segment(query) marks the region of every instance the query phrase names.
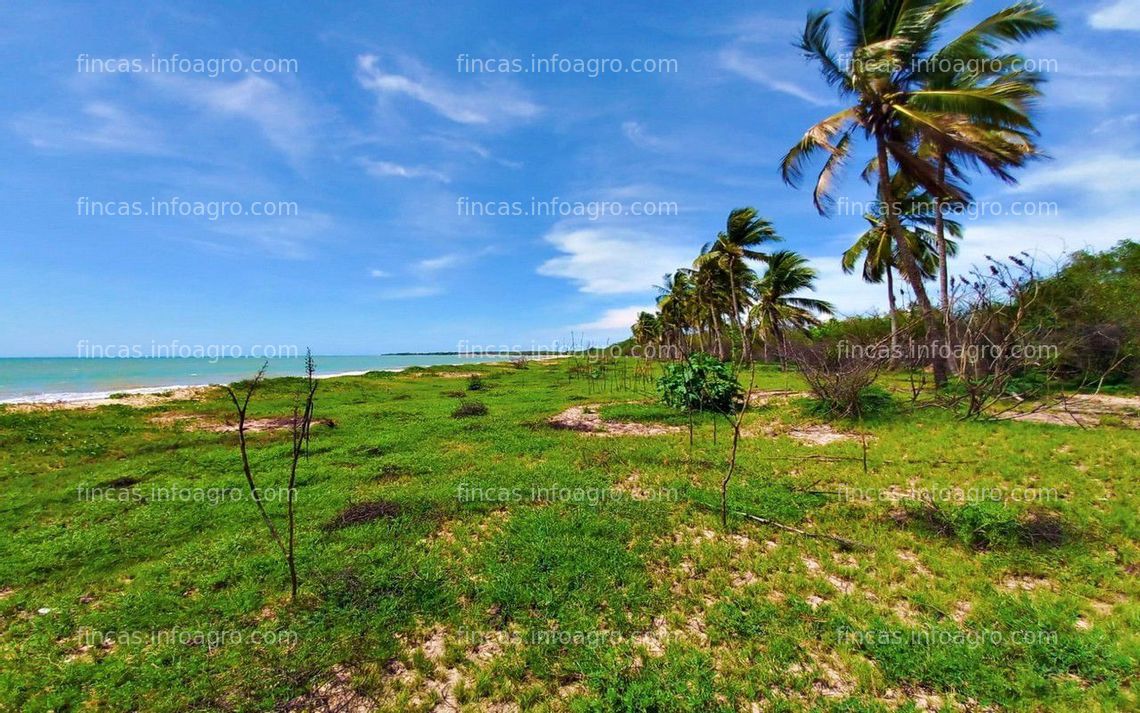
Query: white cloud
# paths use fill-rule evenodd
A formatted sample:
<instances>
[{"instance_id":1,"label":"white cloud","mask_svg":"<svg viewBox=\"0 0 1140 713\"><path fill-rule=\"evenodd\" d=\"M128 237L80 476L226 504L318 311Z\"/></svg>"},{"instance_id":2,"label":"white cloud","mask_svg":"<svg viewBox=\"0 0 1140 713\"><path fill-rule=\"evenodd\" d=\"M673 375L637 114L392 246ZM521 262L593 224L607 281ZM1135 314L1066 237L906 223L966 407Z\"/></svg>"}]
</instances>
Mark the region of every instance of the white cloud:
<instances>
[{"instance_id":1,"label":"white cloud","mask_svg":"<svg viewBox=\"0 0 1140 713\"><path fill-rule=\"evenodd\" d=\"M426 178L444 183L450 182L449 177L441 172L430 168L419 166L409 167L387 161L377 161L369 159L360 159L360 163L370 175L379 177Z\"/></svg>"},{"instance_id":2,"label":"white cloud","mask_svg":"<svg viewBox=\"0 0 1140 713\"><path fill-rule=\"evenodd\" d=\"M975 227L967 226L964 239L960 244L959 256L953 262L964 271L970 264L983 264L986 254L1000 260L1025 251L1040 262L1042 269L1047 268L1070 252L1083 249L1102 250L1108 248L1123 239L1140 237L1134 215L1117 214L1097 217L1084 217L1065 219L1044 216L1014 220L988 221Z\"/></svg>"},{"instance_id":3,"label":"white cloud","mask_svg":"<svg viewBox=\"0 0 1140 713\"><path fill-rule=\"evenodd\" d=\"M41 116L26 116L13 121L13 128L34 146L43 149L70 150L74 149L111 151L144 154L162 154L166 152L160 132L148 121L135 112L128 112L116 105L105 101L92 101L85 104L81 111L82 119L65 119Z\"/></svg>"},{"instance_id":4,"label":"white cloud","mask_svg":"<svg viewBox=\"0 0 1140 713\"><path fill-rule=\"evenodd\" d=\"M469 140L443 135L430 135L423 138L427 141L434 142L454 151L473 154L481 159L492 161L508 168L517 169L523 166L522 162L499 158L483 145Z\"/></svg>"},{"instance_id":5,"label":"white cloud","mask_svg":"<svg viewBox=\"0 0 1140 713\"><path fill-rule=\"evenodd\" d=\"M1073 192L1085 194L1098 201L1115 201L1140 194L1140 158L1109 154L1041 166L1024 176L1015 190L1021 193L1035 192L1044 189L1053 189L1055 194L1070 196ZM1063 192L1055 191L1060 188L1071 189Z\"/></svg>"},{"instance_id":6,"label":"white cloud","mask_svg":"<svg viewBox=\"0 0 1140 713\"><path fill-rule=\"evenodd\" d=\"M383 270L377 269L373 269L369 271L369 276L373 278L384 278L391 277L391 273Z\"/></svg>"},{"instance_id":7,"label":"white cloud","mask_svg":"<svg viewBox=\"0 0 1140 713\"><path fill-rule=\"evenodd\" d=\"M1094 28L1104 30L1140 30L1140 0L1115 0L1093 13L1089 18L1089 24Z\"/></svg>"},{"instance_id":8,"label":"white cloud","mask_svg":"<svg viewBox=\"0 0 1140 713\"><path fill-rule=\"evenodd\" d=\"M404 95L427 105L443 116L457 123L475 125L498 123L508 120L527 120L540 113L540 107L523 96L509 85L481 83L476 91L447 88L440 80L430 77L425 70L408 62L410 76L388 72L381 68L379 57L367 53L357 58L358 80L363 87L381 95Z\"/></svg>"},{"instance_id":9,"label":"white cloud","mask_svg":"<svg viewBox=\"0 0 1140 713\"><path fill-rule=\"evenodd\" d=\"M659 149L665 144L661 139L648 133L644 125L636 121L627 121L622 124L622 130L625 136L636 146L648 149Z\"/></svg>"},{"instance_id":10,"label":"white cloud","mask_svg":"<svg viewBox=\"0 0 1140 713\"><path fill-rule=\"evenodd\" d=\"M239 241L271 256L281 259L299 260L312 258L312 244L335 227L335 220L325 213L307 212L295 216L261 217L246 216L230 220L219 220L209 224L214 232Z\"/></svg>"},{"instance_id":11,"label":"white cloud","mask_svg":"<svg viewBox=\"0 0 1140 713\"><path fill-rule=\"evenodd\" d=\"M305 157L313 148L311 116L315 113L299 94L261 76L253 75L229 83L215 79L189 79L181 76L157 74L142 74L158 88L199 109L221 117L241 119L254 124L271 144L294 160Z\"/></svg>"},{"instance_id":12,"label":"white cloud","mask_svg":"<svg viewBox=\"0 0 1140 713\"><path fill-rule=\"evenodd\" d=\"M417 267L423 270L430 271L434 271L454 267L460 264L464 261L464 256L457 253L453 253L422 260L417 263Z\"/></svg>"},{"instance_id":13,"label":"white cloud","mask_svg":"<svg viewBox=\"0 0 1140 713\"><path fill-rule=\"evenodd\" d=\"M590 330L605 331L628 331L637 318L638 314L642 312L655 312L655 307L651 305L639 305L626 307L607 309L598 319L587 323L576 325L574 329L586 331Z\"/></svg>"},{"instance_id":14,"label":"white cloud","mask_svg":"<svg viewBox=\"0 0 1140 713\"><path fill-rule=\"evenodd\" d=\"M750 81L766 87L772 90L792 96L817 106L826 106L833 103L806 90L794 82L785 79L786 75L770 61L760 58L747 57L738 48L725 48L718 57L720 67L736 74Z\"/></svg>"},{"instance_id":15,"label":"white cloud","mask_svg":"<svg viewBox=\"0 0 1140 713\"><path fill-rule=\"evenodd\" d=\"M886 313L888 302L886 284L875 284L863 282L857 269L855 274L845 274L842 270L839 253L834 255L809 258L811 265L817 272L816 291L814 296L832 303L840 315L849 315L876 311ZM903 286L903 279L899 278L894 281L896 290Z\"/></svg>"},{"instance_id":16,"label":"white cloud","mask_svg":"<svg viewBox=\"0 0 1140 713\"><path fill-rule=\"evenodd\" d=\"M646 292L661 281L662 275L692 263L692 246L679 246L667 244L659 234L606 227L576 228L559 224L542 238L565 255L546 260L538 269L538 274L568 279L578 283L581 292L593 294L616 294Z\"/></svg>"},{"instance_id":17,"label":"white cloud","mask_svg":"<svg viewBox=\"0 0 1140 713\"><path fill-rule=\"evenodd\" d=\"M443 293L443 288L436 285L419 285L396 288L382 292L379 297L384 300L396 300L417 299L435 296Z\"/></svg>"}]
</instances>

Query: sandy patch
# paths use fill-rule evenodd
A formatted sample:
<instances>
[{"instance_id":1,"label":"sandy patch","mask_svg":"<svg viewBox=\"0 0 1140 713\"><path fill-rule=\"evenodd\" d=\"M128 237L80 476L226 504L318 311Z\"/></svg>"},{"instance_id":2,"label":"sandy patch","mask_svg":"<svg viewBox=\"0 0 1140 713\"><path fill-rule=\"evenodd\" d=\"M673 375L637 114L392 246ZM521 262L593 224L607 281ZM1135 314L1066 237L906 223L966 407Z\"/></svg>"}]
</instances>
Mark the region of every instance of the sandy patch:
<instances>
[{"instance_id":1,"label":"sandy patch","mask_svg":"<svg viewBox=\"0 0 1140 713\"><path fill-rule=\"evenodd\" d=\"M557 429L572 430L589 435L606 437L619 436L654 436L678 433L684 430L680 427L653 424L604 421L599 413L599 405L584 405L571 407L548 420L548 424Z\"/></svg>"},{"instance_id":2,"label":"sandy patch","mask_svg":"<svg viewBox=\"0 0 1140 713\"><path fill-rule=\"evenodd\" d=\"M641 501L656 501L664 499L675 500L675 495L669 490L663 488L653 489L642 488L639 471L634 470L623 480L615 483L614 490L628 495L631 499Z\"/></svg>"},{"instance_id":3,"label":"sandy patch","mask_svg":"<svg viewBox=\"0 0 1140 713\"><path fill-rule=\"evenodd\" d=\"M931 572L922 563L918 555L907 550L902 550L897 553L898 558L909 565L915 573L924 576L930 576Z\"/></svg>"},{"instance_id":4,"label":"sandy patch","mask_svg":"<svg viewBox=\"0 0 1140 713\"><path fill-rule=\"evenodd\" d=\"M665 617L655 617L651 629L635 637L633 641L636 645L643 646L648 654L652 657L658 657L663 655L668 645L672 641L686 642L692 644L703 645L707 643L706 625L702 617L698 614L694 614L685 619L685 623L679 631L671 628Z\"/></svg>"},{"instance_id":5,"label":"sandy patch","mask_svg":"<svg viewBox=\"0 0 1140 713\"><path fill-rule=\"evenodd\" d=\"M1022 575L1006 577L1001 583L1002 587L1009 590L1020 591L1034 591L1039 589L1054 590L1053 583L1048 579L1044 577Z\"/></svg>"},{"instance_id":6,"label":"sandy patch","mask_svg":"<svg viewBox=\"0 0 1140 713\"><path fill-rule=\"evenodd\" d=\"M749 404L756 406L764 406L776 401L786 401L792 398L802 398L810 396L807 392L787 390L752 390L749 394Z\"/></svg>"},{"instance_id":7,"label":"sandy patch","mask_svg":"<svg viewBox=\"0 0 1140 713\"><path fill-rule=\"evenodd\" d=\"M917 626L920 619L920 615L917 609L906 599L899 599L892 607L892 611L898 619L911 626Z\"/></svg>"},{"instance_id":8,"label":"sandy patch","mask_svg":"<svg viewBox=\"0 0 1140 713\"><path fill-rule=\"evenodd\" d=\"M813 692L818 696L826 698L843 698L852 694L855 688L854 677L845 668L840 660L832 654L825 654L812 651L808 653L811 658L811 666L806 666L796 663L788 667L788 673L795 675L806 675L811 677Z\"/></svg>"},{"instance_id":9,"label":"sandy patch","mask_svg":"<svg viewBox=\"0 0 1140 713\"><path fill-rule=\"evenodd\" d=\"M753 437L757 436L772 437L786 436L802 444L810 446L824 446L840 442L860 442L861 438L860 434L840 431L828 424L793 426L782 424L767 424L758 429L744 432L745 437ZM873 437L867 437L867 441L872 441Z\"/></svg>"},{"instance_id":10,"label":"sandy patch","mask_svg":"<svg viewBox=\"0 0 1140 713\"><path fill-rule=\"evenodd\" d=\"M219 433L238 432L238 423L229 421L219 422L209 417L198 414L172 413L165 413L157 415L150 419L151 423L165 427L180 426L188 430L205 431ZM283 430L290 430L293 426L293 416L289 416L247 419L245 425L246 432L267 432ZM311 424L316 426L335 427L335 422L330 419L315 419Z\"/></svg>"},{"instance_id":11,"label":"sandy patch","mask_svg":"<svg viewBox=\"0 0 1140 713\"><path fill-rule=\"evenodd\" d=\"M326 681L317 686L314 690L291 700L284 707L284 711L309 712L320 712L333 711L347 713L370 713L379 709L379 705L375 701L358 692L352 685L350 672L344 666L336 666L330 672Z\"/></svg>"},{"instance_id":12,"label":"sandy patch","mask_svg":"<svg viewBox=\"0 0 1140 713\"><path fill-rule=\"evenodd\" d=\"M212 386L174 388L154 393L131 393L118 398L97 398L80 400L49 402L0 404L0 408L19 413L67 410L88 409L112 405L118 405L139 408L151 407L177 401L198 400L217 388Z\"/></svg>"},{"instance_id":13,"label":"sandy patch","mask_svg":"<svg viewBox=\"0 0 1140 713\"><path fill-rule=\"evenodd\" d=\"M1046 405L1040 405L1032 411L1003 414L999 420L1009 420L1056 425L1082 427L1092 427L1100 425L1105 417L1110 417L1132 428L1140 428L1140 397L1126 397L1097 394L1075 394Z\"/></svg>"},{"instance_id":14,"label":"sandy patch","mask_svg":"<svg viewBox=\"0 0 1140 713\"><path fill-rule=\"evenodd\" d=\"M956 623L963 624L973 610L973 604L969 601L962 600L956 603L953 612L951 613L951 617Z\"/></svg>"}]
</instances>

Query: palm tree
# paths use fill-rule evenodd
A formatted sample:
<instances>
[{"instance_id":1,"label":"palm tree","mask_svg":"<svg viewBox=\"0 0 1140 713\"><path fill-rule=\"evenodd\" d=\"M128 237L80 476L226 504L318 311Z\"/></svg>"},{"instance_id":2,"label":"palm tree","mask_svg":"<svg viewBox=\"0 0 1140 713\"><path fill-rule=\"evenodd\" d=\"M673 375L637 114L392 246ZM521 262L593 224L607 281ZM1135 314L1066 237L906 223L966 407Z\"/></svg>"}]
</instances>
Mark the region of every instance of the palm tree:
<instances>
[{"instance_id":1,"label":"palm tree","mask_svg":"<svg viewBox=\"0 0 1140 713\"><path fill-rule=\"evenodd\" d=\"M730 291L728 275L715 261L707 260L702 261L700 256L695 262L696 267L691 273L694 286L694 296L701 308L703 317L708 320L708 325L712 333L715 347L718 358L725 359L728 353L723 334L723 316L729 312ZM702 256L706 253L710 246L706 245L702 250Z\"/></svg>"},{"instance_id":2,"label":"palm tree","mask_svg":"<svg viewBox=\"0 0 1140 713\"><path fill-rule=\"evenodd\" d=\"M766 339L770 336L777 343L782 367L786 369L787 332L794 330L807 331L809 327L820 324L819 315L832 315L835 308L829 303L819 299L795 296L802 290L815 290L814 284L817 274L804 257L792 251L783 250L769 256L767 270L756 285L757 299L749 314L750 321L754 321Z\"/></svg>"},{"instance_id":3,"label":"palm tree","mask_svg":"<svg viewBox=\"0 0 1140 713\"><path fill-rule=\"evenodd\" d=\"M891 186L891 165L942 200L965 201L969 198L962 188L942 178L936 168L918 154L921 144L938 145L990 167L1008 165L1017 154L1012 143L993 140L1001 132L1012 134L1033 130L1025 107L1037 91L1030 83L996 82L963 88L925 88L923 70L931 60L929 49L954 14L968 4L962 0L853 0L845 16L844 39L853 61L843 66L833 51L830 11L810 12L799 45L808 59L817 63L825 80L853 104L812 126L784 158L781 167L784 180L793 185L800 181L805 166L817 153L828 155L815 184L814 201L818 210L825 215L833 202L831 195L837 175L852 153L854 133L859 130L874 148L885 229L895 242L898 267L919 304L928 333L938 339L941 329L925 287L917 257L911 252L895 206L895 195ZM1023 16L1036 3L1017 3L1023 11L1010 13L991 30L974 28L974 39L955 39L948 47L981 47L995 38L1031 34L1033 21ZM947 382L946 363L932 358L936 383L940 386Z\"/></svg>"},{"instance_id":4,"label":"palm tree","mask_svg":"<svg viewBox=\"0 0 1140 713\"><path fill-rule=\"evenodd\" d=\"M870 226L843 255L841 261L843 271L848 274L853 273L860 256L864 257L862 271L864 281L876 284L886 282L891 330L890 340L892 366L898 351L898 312L894 282L894 271L897 267L896 251L892 237L887 230L880 205L876 205L864 217ZM933 201L926 193L911 194L900 206L900 218L906 231L906 240L916 258L924 278L934 277L943 262L935 245L935 236L928 228L936 219L931 212ZM943 221L955 237L961 236L961 225L955 221ZM947 240L944 248L949 255L957 254L957 242ZM909 190L899 185L897 178L893 182L900 193Z\"/></svg>"},{"instance_id":5,"label":"palm tree","mask_svg":"<svg viewBox=\"0 0 1140 713\"><path fill-rule=\"evenodd\" d=\"M662 285L657 287L659 293L657 304L663 338L677 348L681 354L687 354L690 350L686 348L685 339L692 325L691 316L693 311L692 286L689 270L679 269L673 273L664 275Z\"/></svg>"},{"instance_id":6,"label":"palm tree","mask_svg":"<svg viewBox=\"0 0 1140 713\"><path fill-rule=\"evenodd\" d=\"M1017 55L993 55L1005 45L1057 30L1059 25L1056 16L1034 2L1019 2L986 18L935 53L923 70L920 80L927 91L958 93L972 91L989 85L1014 95L1024 95L1023 108L1027 111L1032 108L1031 100L1040 94L1038 87L1044 80L1039 73L1023 71L1024 59ZM1009 183L1016 182L1010 171L1041 155L1032 138L1037 132L1031 123L1020 128L971 124L969 116L962 116L963 127L979 134L979 140L970 145L953 146L936 141L924 147L942 182L948 181L948 175L965 181L964 167L981 164L995 176ZM949 288L943 198L935 195L935 231L940 263L939 280L941 309L949 326ZM1003 85L1015 87L1009 91Z\"/></svg>"},{"instance_id":7,"label":"palm tree","mask_svg":"<svg viewBox=\"0 0 1140 713\"><path fill-rule=\"evenodd\" d=\"M632 328L633 337L640 347L645 348L655 344L661 339L661 324L657 315L643 311L638 314L637 319Z\"/></svg>"},{"instance_id":8,"label":"palm tree","mask_svg":"<svg viewBox=\"0 0 1140 713\"><path fill-rule=\"evenodd\" d=\"M742 340L742 360L751 359L750 338L742 313L747 306L744 280L755 274L745 261L767 261L767 254L757 249L765 244L782 240L771 223L765 219L758 217L756 209L750 207L735 209L729 213L725 232L719 233L717 239L704 248L693 265L699 269L703 264L714 263L726 273L729 281L729 294L731 301L731 310Z\"/></svg>"}]
</instances>

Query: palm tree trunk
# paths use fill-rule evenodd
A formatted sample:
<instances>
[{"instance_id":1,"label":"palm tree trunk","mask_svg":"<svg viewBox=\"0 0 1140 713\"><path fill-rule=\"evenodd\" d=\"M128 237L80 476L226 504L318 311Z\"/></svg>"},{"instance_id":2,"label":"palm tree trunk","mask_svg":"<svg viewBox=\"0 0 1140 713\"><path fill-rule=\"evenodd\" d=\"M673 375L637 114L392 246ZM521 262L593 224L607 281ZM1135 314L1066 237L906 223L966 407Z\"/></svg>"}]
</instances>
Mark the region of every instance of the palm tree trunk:
<instances>
[{"instance_id":1,"label":"palm tree trunk","mask_svg":"<svg viewBox=\"0 0 1140 713\"><path fill-rule=\"evenodd\" d=\"M742 343L741 348L742 361L750 361L750 349L746 332L740 314L740 310L733 270L735 264L729 262L728 271L734 318L737 324Z\"/></svg>"},{"instance_id":2,"label":"palm tree trunk","mask_svg":"<svg viewBox=\"0 0 1140 713\"><path fill-rule=\"evenodd\" d=\"M886 270L886 281L888 292L888 301L891 330L890 339L890 350L889 364L892 369L897 366L898 353L898 314L894 287L893 268L888 264Z\"/></svg>"},{"instance_id":3,"label":"palm tree trunk","mask_svg":"<svg viewBox=\"0 0 1140 713\"><path fill-rule=\"evenodd\" d=\"M940 307L942 312L944 333L947 345L947 367L951 373L956 372L956 363L953 357L951 315L948 281L947 246L945 234L944 203L941 196L935 195L935 230L939 261ZM946 178L946 157L944 152L940 151L938 161L939 183L944 185Z\"/></svg>"},{"instance_id":4,"label":"palm tree trunk","mask_svg":"<svg viewBox=\"0 0 1140 713\"><path fill-rule=\"evenodd\" d=\"M720 316L715 307L711 311L711 324L713 331L715 344L718 358L723 360L725 358L723 338L720 326Z\"/></svg>"},{"instance_id":5,"label":"palm tree trunk","mask_svg":"<svg viewBox=\"0 0 1140 713\"><path fill-rule=\"evenodd\" d=\"M922 276L915 257L909 247L899 219L895 212L895 201L889 174L889 162L885 137L880 129L876 136L880 195L883 202L884 213L889 231L894 238L898 253L900 271L914 292L916 300L919 304L932 353L931 363L936 386L940 388L946 385L948 381L945 360L940 358L938 353L941 340L941 325L935 314L933 306L926 291Z\"/></svg>"},{"instance_id":6,"label":"palm tree trunk","mask_svg":"<svg viewBox=\"0 0 1140 713\"><path fill-rule=\"evenodd\" d=\"M778 322L773 322L773 332L777 342L777 347L779 351L779 355L781 371L787 371L787 351L786 338L784 333Z\"/></svg>"}]
</instances>

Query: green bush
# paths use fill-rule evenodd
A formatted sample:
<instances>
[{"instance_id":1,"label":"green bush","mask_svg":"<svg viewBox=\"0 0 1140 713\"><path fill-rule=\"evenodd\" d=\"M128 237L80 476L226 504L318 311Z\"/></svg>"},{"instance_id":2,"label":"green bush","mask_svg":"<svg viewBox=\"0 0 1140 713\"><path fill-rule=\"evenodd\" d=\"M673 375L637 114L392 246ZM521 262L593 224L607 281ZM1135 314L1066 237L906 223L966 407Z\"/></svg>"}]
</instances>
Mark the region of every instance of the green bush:
<instances>
[{"instance_id":1,"label":"green bush","mask_svg":"<svg viewBox=\"0 0 1140 713\"><path fill-rule=\"evenodd\" d=\"M663 403L673 408L688 411L707 411L724 414L735 412L742 400L742 389L730 364L723 362L708 354L698 353L690 356L686 361L667 365L664 374L657 384Z\"/></svg>"},{"instance_id":2,"label":"green bush","mask_svg":"<svg viewBox=\"0 0 1140 713\"><path fill-rule=\"evenodd\" d=\"M858 413L863 417L873 417L892 413L898 409L898 404L888 390L876 385L872 385L863 388L858 395ZM816 397L810 400L807 410L813 415L824 418L830 418L844 411L843 405L831 400Z\"/></svg>"}]
</instances>

